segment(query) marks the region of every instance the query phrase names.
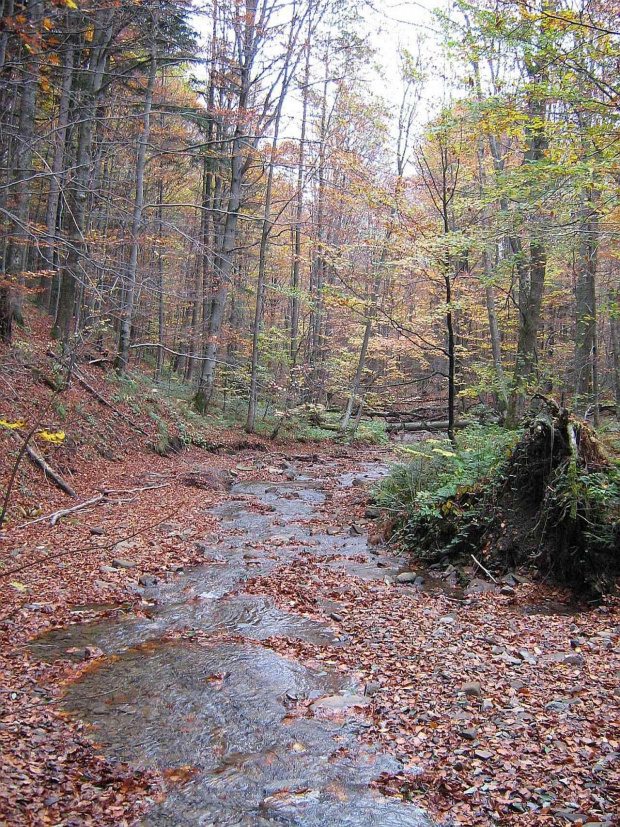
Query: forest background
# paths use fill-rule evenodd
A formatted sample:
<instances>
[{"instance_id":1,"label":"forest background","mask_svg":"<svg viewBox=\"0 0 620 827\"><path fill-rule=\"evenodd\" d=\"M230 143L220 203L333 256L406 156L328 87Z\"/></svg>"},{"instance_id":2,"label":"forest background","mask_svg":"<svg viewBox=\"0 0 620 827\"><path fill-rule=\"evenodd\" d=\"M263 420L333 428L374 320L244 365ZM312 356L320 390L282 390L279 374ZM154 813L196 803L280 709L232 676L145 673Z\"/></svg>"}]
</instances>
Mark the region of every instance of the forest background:
<instances>
[{"instance_id":1,"label":"forest background","mask_svg":"<svg viewBox=\"0 0 620 827\"><path fill-rule=\"evenodd\" d=\"M405 4L405 23L359 0L215 0L211 4L162 0L3 0L0 51L1 266L0 337L9 345L16 324L27 324L33 303L46 315L64 358L97 360L123 378L129 373L175 389L199 413L221 413L244 422L247 430L295 428L300 418L343 431L356 430L364 417L392 410L444 421L452 437L465 410L515 423L533 392L550 395L595 419L606 404L620 409L620 294L618 232L620 34L616 2L461 1L436 13ZM369 21L383 19L384 33L368 32Z\"/></svg>"}]
</instances>

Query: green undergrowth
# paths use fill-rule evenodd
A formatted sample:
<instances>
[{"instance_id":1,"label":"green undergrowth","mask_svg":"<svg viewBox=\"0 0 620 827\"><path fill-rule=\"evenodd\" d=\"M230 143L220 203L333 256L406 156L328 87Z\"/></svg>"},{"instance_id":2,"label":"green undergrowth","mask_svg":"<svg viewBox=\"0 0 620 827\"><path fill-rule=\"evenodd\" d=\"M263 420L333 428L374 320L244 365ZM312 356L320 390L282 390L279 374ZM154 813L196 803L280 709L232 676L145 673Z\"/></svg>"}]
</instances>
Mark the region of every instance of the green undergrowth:
<instances>
[{"instance_id":1,"label":"green undergrowth","mask_svg":"<svg viewBox=\"0 0 620 827\"><path fill-rule=\"evenodd\" d=\"M105 377L110 387L109 397L113 404L124 403L129 407L138 422L143 419L155 421L158 433L150 444L155 453L166 455L178 449L179 445L194 446L213 451L221 446L220 437L222 430L243 430L247 415L247 400L229 394L225 399L218 399L206 413L199 412L195 405L195 394L189 386L170 377L159 383L154 383L148 375L135 370L121 378L111 370ZM255 429L256 437L271 438L276 431L278 440L296 440L303 443L317 443L333 441L346 444L359 443L370 445L384 445L389 441L384 421L363 420L354 433L350 430L344 434L338 433L339 416L327 415L317 423L317 405L301 405L285 414L270 406L259 404Z\"/></svg>"},{"instance_id":2,"label":"green undergrowth","mask_svg":"<svg viewBox=\"0 0 620 827\"><path fill-rule=\"evenodd\" d=\"M566 411L556 411L553 415L543 411L518 432L494 426L477 426L463 430L454 449L448 440L432 439L407 450L407 461L397 465L375 492L376 501L392 519L394 530L393 541L426 564L472 554L479 556L491 567L533 566L558 581L586 591L601 593L613 590L616 577L620 572L620 469L617 458L585 423L570 418Z\"/></svg>"}]
</instances>

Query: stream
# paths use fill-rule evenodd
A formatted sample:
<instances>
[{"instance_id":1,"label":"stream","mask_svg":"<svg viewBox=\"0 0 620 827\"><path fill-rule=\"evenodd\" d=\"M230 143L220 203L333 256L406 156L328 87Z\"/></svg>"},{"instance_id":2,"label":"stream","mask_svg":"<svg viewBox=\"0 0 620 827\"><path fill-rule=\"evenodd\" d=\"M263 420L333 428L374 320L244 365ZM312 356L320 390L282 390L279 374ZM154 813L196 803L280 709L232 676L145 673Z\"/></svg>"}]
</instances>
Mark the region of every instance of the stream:
<instances>
[{"instance_id":1,"label":"stream","mask_svg":"<svg viewBox=\"0 0 620 827\"><path fill-rule=\"evenodd\" d=\"M71 715L91 725L89 732L110 759L129 762L139 768L157 767L163 771L188 767L186 784L172 786L166 799L149 810L142 823L154 827L295 825L302 827L431 827L428 817L412 805L382 796L368 786L382 772L398 773L402 768L395 759L358 739L365 726L363 688L335 671L320 671L280 656L259 643L267 637L282 636L346 646L347 640L331 627L278 609L268 598L242 593L243 581L269 572L303 552L336 557L329 563L359 577L380 579L400 565L397 560L372 554L363 535L314 533L306 522L325 504L324 476L329 466L317 464L291 482L240 482L233 487L230 499L212 511L219 518L219 543L204 546L205 564L145 590L144 598L152 603L148 617L129 616L53 631L32 646L46 660L69 657L68 651L96 645L109 657L68 688L62 704ZM289 713L299 699L312 699L340 710L340 714L299 717ZM338 474L338 485L351 486L356 476L373 480L384 470L370 465L357 474ZM190 629L202 633L195 642L162 640L168 633Z\"/></svg>"}]
</instances>

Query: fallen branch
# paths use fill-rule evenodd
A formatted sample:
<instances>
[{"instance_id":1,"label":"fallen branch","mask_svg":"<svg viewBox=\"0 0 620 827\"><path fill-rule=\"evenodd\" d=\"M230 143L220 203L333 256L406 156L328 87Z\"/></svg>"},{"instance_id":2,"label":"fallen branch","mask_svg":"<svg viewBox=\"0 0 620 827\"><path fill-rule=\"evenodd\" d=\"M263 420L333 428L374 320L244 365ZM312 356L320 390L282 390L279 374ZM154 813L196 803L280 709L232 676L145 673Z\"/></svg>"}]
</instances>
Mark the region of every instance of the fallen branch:
<instances>
[{"instance_id":1,"label":"fallen branch","mask_svg":"<svg viewBox=\"0 0 620 827\"><path fill-rule=\"evenodd\" d=\"M498 583L489 570L485 568L475 556L472 553L471 556L474 562L492 581L494 583L498 586Z\"/></svg>"},{"instance_id":2,"label":"fallen branch","mask_svg":"<svg viewBox=\"0 0 620 827\"><path fill-rule=\"evenodd\" d=\"M59 473L55 471L37 451L28 444L28 440L32 434L29 434L25 441L22 442L20 446L20 454L16 463L15 471L21 457L25 452L32 463L42 471L46 477L50 478L54 484L58 487L65 493L73 498L77 498L77 494L62 477ZM20 436L12 432L8 435L12 440L20 444ZM6 502L2 512L2 517L4 518L7 506Z\"/></svg>"},{"instance_id":3,"label":"fallen branch","mask_svg":"<svg viewBox=\"0 0 620 827\"><path fill-rule=\"evenodd\" d=\"M37 467L48 477L53 481L53 483L65 493L73 498L77 498L77 494L62 477L59 473L54 470L38 452L29 445L26 445L26 452L33 464Z\"/></svg>"},{"instance_id":4,"label":"fallen branch","mask_svg":"<svg viewBox=\"0 0 620 827\"><path fill-rule=\"evenodd\" d=\"M53 526L63 517L81 510L91 505L96 504L101 501L107 499L106 494L101 494L75 506L67 509L62 509L15 527L13 530L17 531L36 524L50 520L50 525Z\"/></svg>"},{"instance_id":5,"label":"fallen branch","mask_svg":"<svg viewBox=\"0 0 620 827\"><path fill-rule=\"evenodd\" d=\"M88 553L108 550L121 543L133 538L150 530L165 522L178 513L183 505L179 505L156 521L140 528L129 534L99 546L84 546L72 549L64 549L61 551L52 553L38 560L33 561L14 568L7 571L0 572L0 580L7 578L25 570L37 567L47 562L61 558L71 554L83 552L88 552ZM7 618L0 618L0 622L5 619Z\"/></svg>"},{"instance_id":6,"label":"fallen branch","mask_svg":"<svg viewBox=\"0 0 620 827\"><path fill-rule=\"evenodd\" d=\"M168 487L172 483L166 483L157 485L130 489L101 489L102 493L71 508L58 510L52 513L14 527L13 530L17 531L45 521L50 520L50 525L54 526L61 518L77 512L103 501L108 502L111 495L136 493ZM120 500L118 502L129 502L133 500Z\"/></svg>"},{"instance_id":7,"label":"fallen branch","mask_svg":"<svg viewBox=\"0 0 620 827\"><path fill-rule=\"evenodd\" d=\"M388 433L397 433L403 431L411 432L432 431L447 431L449 426L448 420L440 420L436 421L418 422L413 423L409 422L388 425L387 428ZM462 429L472 424L471 420L461 420L453 424L455 429Z\"/></svg>"},{"instance_id":8,"label":"fallen branch","mask_svg":"<svg viewBox=\"0 0 620 827\"><path fill-rule=\"evenodd\" d=\"M81 385L99 401L103 405L112 410L115 415L121 418L125 421L132 427L145 436L149 436L148 432L143 429L129 417L114 406L88 382L76 367L74 367L72 373ZM48 350L47 355L56 359L59 357L54 352Z\"/></svg>"}]
</instances>

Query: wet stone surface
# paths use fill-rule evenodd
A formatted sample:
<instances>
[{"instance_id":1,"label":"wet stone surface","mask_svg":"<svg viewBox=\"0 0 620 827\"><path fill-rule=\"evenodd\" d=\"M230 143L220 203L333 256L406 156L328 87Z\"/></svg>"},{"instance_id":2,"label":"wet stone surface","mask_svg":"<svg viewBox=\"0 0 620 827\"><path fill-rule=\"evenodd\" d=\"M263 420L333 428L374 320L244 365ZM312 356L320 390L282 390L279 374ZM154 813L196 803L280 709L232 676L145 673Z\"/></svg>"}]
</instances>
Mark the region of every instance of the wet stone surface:
<instances>
[{"instance_id":1,"label":"wet stone surface","mask_svg":"<svg viewBox=\"0 0 620 827\"><path fill-rule=\"evenodd\" d=\"M270 572L276 565L305 552L340 556L330 563L358 576L384 578L386 571L369 552L364 536L313 534L303 522L314 515L325 499L320 478L283 483L244 482L233 487L231 500L215 510L223 532L216 549L205 548L206 564L146 591L155 602L148 618L129 617L52 632L32 646L43 658L52 659L92 646L117 657L105 661L70 687L63 701L67 711L90 724L92 735L109 756L143 768L155 766L163 770L191 767L191 780L172 788L164 802L153 807L143 824L160 826L211 825L297 825L301 827L410 827L431 825L425 815L411 805L384 798L368 786L381 772L399 772L397 760L360 743L358 735L365 725L364 704L355 699L364 691L337 673L315 671L259 645L269 636L290 636L318 643L339 643L336 629L279 610L265 597L243 594L243 580ZM166 633L190 628L203 633L196 642L164 642ZM299 699L329 700L307 717L290 712ZM370 478L382 471L364 468ZM271 511L251 509L257 503ZM341 483L350 485L349 474Z\"/></svg>"}]
</instances>

